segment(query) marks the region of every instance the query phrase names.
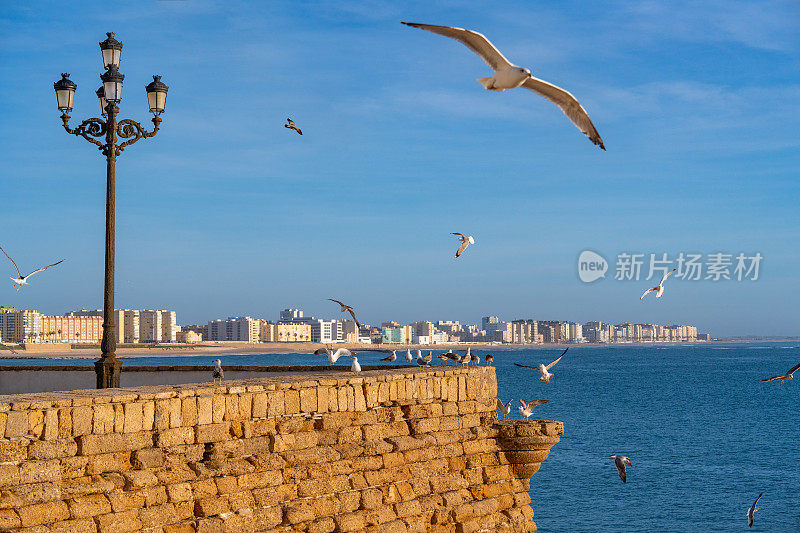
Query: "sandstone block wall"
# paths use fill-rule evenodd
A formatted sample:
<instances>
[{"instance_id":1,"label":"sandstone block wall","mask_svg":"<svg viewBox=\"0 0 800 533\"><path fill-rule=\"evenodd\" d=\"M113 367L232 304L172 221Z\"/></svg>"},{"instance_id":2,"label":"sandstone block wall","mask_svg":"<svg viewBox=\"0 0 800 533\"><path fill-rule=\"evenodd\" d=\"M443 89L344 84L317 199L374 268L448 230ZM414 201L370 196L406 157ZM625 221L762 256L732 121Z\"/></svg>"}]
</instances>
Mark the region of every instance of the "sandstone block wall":
<instances>
[{"instance_id":1,"label":"sandstone block wall","mask_svg":"<svg viewBox=\"0 0 800 533\"><path fill-rule=\"evenodd\" d=\"M498 422L495 412L496 378L492 367L436 369L308 373L224 383L64 392L0 397L0 532L195 532L279 531L284 532L535 531L528 491L530 478L564 429L560 422Z\"/></svg>"}]
</instances>

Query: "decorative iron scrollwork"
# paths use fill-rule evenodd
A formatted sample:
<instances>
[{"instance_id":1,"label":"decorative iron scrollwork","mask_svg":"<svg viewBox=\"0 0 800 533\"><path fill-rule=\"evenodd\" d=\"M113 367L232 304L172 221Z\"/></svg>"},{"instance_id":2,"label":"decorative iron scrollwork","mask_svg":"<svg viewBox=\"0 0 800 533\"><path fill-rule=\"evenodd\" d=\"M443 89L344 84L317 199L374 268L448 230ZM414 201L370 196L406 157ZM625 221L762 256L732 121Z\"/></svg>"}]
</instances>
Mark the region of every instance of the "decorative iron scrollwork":
<instances>
[{"instance_id":1,"label":"decorative iron scrollwork","mask_svg":"<svg viewBox=\"0 0 800 533\"><path fill-rule=\"evenodd\" d=\"M65 113L61 115L64 129L69 133L77 136L81 136L88 141L97 146L99 150L103 150L106 145L93 137L104 137L108 133L106 129L107 125L105 121L99 118L90 118L85 120L78 126L74 129L70 128L68 123L70 116Z\"/></svg>"},{"instance_id":2,"label":"decorative iron scrollwork","mask_svg":"<svg viewBox=\"0 0 800 533\"><path fill-rule=\"evenodd\" d=\"M131 119L123 119L117 123L116 131L119 138L129 139L118 146L116 151L117 155L127 146L132 144L143 138L148 138L153 136L157 133L161 119L155 116L152 120L155 126L153 131L149 132L143 128L141 124Z\"/></svg>"}]
</instances>

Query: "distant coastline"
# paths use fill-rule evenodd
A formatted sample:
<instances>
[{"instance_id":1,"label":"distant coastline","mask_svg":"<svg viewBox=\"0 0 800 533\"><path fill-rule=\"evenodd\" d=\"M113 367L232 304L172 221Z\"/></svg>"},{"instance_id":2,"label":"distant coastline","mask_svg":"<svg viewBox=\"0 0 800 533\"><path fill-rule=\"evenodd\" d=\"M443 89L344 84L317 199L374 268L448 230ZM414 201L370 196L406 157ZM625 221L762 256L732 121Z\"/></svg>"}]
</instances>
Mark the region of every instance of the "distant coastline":
<instances>
[{"instance_id":1,"label":"distant coastline","mask_svg":"<svg viewBox=\"0 0 800 533\"><path fill-rule=\"evenodd\" d=\"M416 345L336 343L335 347L344 347L360 353L414 350L464 350L468 347L474 350L484 351L522 349L553 350L567 347L576 348L582 347L669 346L692 344L741 343L796 341L800 339L791 337L783 338L755 339L724 338L707 341L679 342L585 343L529 344L502 344L480 343L458 344ZM326 345L318 343L201 343L194 345L164 345L117 348L117 357L161 357L166 356L262 354L309 353ZM4 350L0 354L0 358L26 358L34 359L67 358L82 359L99 357L99 346L84 346L67 351L56 349L43 351L41 343L35 352L18 351L16 355Z\"/></svg>"}]
</instances>

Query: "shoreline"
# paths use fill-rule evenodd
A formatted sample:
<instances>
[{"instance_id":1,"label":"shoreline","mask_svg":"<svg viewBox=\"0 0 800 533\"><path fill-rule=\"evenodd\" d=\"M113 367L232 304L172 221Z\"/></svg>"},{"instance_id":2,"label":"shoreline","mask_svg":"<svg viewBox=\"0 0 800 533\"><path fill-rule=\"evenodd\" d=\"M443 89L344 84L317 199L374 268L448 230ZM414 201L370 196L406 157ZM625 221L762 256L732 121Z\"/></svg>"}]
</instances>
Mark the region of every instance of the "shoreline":
<instances>
[{"instance_id":1,"label":"shoreline","mask_svg":"<svg viewBox=\"0 0 800 533\"><path fill-rule=\"evenodd\" d=\"M595 343L522 344L489 344L485 343L465 344L411 345L370 345L346 343L338 343L334 346L350 349L358 353L373 352L385 352L411 350L434 351L475 349L483 351L525 349L545 350L587 347L658 347L693 344L754 343L765 342L792 342L798 339L785 339L753 340L729 339L702 341L662 342ZM290 353L310 354L326 345L319 343L222 343L218 344L170 345L149 347L123 347L116 350L117 357L153 357L201 355L205 356L226 355L269 354L276 355ZM100 357L99 347L75 348L67 351L57 349L49 351L26 352L20 349L15 355L5 350L0 353L0 360L13 358L26 359L92 359Z\"/></svg>"}]
</instances>

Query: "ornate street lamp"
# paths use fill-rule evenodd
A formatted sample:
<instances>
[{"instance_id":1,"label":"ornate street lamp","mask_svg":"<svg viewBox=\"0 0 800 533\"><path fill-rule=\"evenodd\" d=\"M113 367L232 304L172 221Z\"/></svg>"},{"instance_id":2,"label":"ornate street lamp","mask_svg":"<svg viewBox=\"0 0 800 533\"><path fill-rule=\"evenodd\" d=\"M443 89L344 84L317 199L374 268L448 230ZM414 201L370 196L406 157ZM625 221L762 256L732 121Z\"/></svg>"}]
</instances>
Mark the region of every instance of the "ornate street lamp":
<instances>
[{"instance_id":1,"label":"ornate street lamp","mask_svg":"<svg viewBox=\"0 0 800 533\"><path fill-rule=\"evenodd\" d=\"M115 238L115 164L117 156L128 146L143 138L153 137L158 131L164 109L168 87L160 80L160 76L154 76L154 81L146 87L149 108L153 115L154 130L148 133L140 124L130 119L117 120L118 109L117 105L121 100L124 75L118 71L122 46L114 37L114 33L107 33L107 39L99 43L106 72L101 75L102 85L96 92L103 118L88 118L72 130L69 125L76 87L67 74L62 74L62 79L53 83L64 129L71 134L82 137L99 148L107 160L106 224L103 332L101 347L102 358L95 362L97 388L120 387L121 362L115 356L116 345L114 308ZM118 139L126 139L119 144Z\"/></svg>"}]
</instances>

